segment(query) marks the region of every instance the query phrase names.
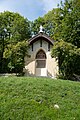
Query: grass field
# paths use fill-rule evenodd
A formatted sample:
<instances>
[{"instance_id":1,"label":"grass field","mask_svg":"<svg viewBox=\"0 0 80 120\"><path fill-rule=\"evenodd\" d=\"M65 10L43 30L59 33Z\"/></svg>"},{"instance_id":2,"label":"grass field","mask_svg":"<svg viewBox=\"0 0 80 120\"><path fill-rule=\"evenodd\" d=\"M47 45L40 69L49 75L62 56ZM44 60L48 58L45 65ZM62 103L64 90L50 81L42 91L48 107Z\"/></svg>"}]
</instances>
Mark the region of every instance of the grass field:
<instances>
[{"instance_id":1,"label":"grass field","mask_svg":"<svg viewBox=\"0 0 80 120\"><path fill-rule=\"evenodd\" d=\"M0 120L80 120L80 82L76 82L64 80L55 80L47 78L35 78L17 77L0 77ZM54 106L56 103L59 107L59 109L54 108Z\"/></svg>"}]
</instances>

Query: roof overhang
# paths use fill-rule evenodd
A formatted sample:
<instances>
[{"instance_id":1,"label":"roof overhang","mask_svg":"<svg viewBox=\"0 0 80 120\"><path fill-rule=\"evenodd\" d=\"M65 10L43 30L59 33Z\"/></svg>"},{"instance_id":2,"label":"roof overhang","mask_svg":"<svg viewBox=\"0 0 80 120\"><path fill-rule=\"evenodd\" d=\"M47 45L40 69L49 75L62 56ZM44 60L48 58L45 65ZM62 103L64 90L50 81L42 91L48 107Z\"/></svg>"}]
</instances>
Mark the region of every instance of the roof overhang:
<instances>
[{"instance_id":1,"label":"roof overhang","mask_svg":"<svg viewBox=\"0 0 80 120\"><path fill-rule=\"evenodd\" d=\"M43 33L40 33L38 34L33 37L29 39L29 44L31 44L35 42L39 39L43 39L53 45L54 43L54 42L50 37Z\"/></svg>"}]
</instances>

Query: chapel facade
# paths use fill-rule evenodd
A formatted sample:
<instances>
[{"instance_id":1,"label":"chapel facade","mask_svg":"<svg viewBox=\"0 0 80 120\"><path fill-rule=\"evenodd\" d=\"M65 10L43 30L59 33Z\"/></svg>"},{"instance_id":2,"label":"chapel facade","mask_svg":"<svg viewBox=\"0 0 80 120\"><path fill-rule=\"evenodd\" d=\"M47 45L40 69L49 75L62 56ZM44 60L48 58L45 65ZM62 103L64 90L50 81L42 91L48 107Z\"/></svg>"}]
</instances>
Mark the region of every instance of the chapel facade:
<instances>
[{"instance_id":1,"label":"chapel facade","mask_svg":"<svg viewBox=\"0 0 80 120\"><path fill-rule=\"evenodd\" d=\"M42 29L42 25L40 28L39 34L38 34L30 39L29 42L29 47L30 45L28 52L30 56L30 57L25 56L24 61L25 59L25 69L24 73L25 71L25 76L34 76L47 77L51 77L56 78L58 74L58 64L56 60L56 59L51 57L51 50L54 45L54 42L48 35L44 34L43 30Z\"/></svg>"}]
</instances>

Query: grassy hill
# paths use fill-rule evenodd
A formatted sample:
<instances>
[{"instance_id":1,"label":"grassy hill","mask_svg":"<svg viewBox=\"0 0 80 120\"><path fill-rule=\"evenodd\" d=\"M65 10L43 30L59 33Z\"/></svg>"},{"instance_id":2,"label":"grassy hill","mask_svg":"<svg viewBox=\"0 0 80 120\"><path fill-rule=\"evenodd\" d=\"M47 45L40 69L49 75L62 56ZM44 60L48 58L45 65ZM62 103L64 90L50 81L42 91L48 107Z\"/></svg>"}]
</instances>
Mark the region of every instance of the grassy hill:
<instances>
[{"instance_id":1,"label":"grassy hill","mask_svg":"<svg viewBox=\"0 0 80 120\"><path fill-rule=\"evenodd\" d=\"M75 82L64 80L56 80L45 78L35 78L17 77L0 77L0 120L80 120L80 82ZM56 103L59 107L58 109L53 107Z\"/></svg>"}]
</instances>

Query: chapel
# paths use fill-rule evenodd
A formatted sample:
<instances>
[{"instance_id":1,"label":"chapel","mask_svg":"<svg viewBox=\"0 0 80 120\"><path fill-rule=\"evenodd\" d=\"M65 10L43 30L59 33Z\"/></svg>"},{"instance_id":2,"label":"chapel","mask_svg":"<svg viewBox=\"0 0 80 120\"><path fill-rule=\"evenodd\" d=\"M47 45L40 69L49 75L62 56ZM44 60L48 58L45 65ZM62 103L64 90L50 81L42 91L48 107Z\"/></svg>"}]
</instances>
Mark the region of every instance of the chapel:
<instances>
[{"instance_id":1,"label":"chapel","mask_svg":"<svg viewBox=\"0 0 80 120\"><path fill-rule=\"evenodd\" d=\"M45 77L49 77L56 78L58 74L58 64L56 60L56 58L52 58L51 55L51 50L54 45L54 40L53 40L47 35L43 32L43 28L44 27L40 26L40 30L38 34L29 39L29 47L28 54L29 52L29 57L25 56L24 61L25 59L25 76L36 76Z\"/></svg>"}]
</instances>

